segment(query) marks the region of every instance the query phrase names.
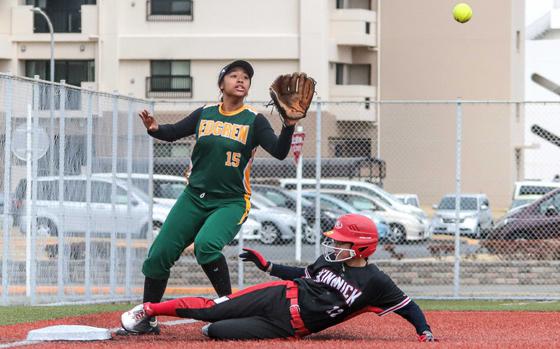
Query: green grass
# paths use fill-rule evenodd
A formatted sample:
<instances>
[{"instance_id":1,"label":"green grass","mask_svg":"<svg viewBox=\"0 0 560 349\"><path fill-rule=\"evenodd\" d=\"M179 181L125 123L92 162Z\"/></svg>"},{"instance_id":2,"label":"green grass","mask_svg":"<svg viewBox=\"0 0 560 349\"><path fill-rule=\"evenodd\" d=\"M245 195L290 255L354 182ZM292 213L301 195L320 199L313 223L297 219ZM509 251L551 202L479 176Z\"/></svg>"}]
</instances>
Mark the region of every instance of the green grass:
<instances>
[{"instance_id":1,"label":"green grass","mask_svg":"<svg viewBox=\"0 0 560 349\"><path fill-rule=\"evenodd\" d=\"M75 305L69 306L22 306L0 307L0 325L6 325L67 317L101 312L124 311L130 309L132 305L128 303L119 303L117 304ZM560 311L560 301L525 301L521 300L509 301L495 301L461 300L457 301L447 300L417 300L417 302L424 311L439 311L443 310L448 311Z\"/></svg>"},{"instance_id":2,"label":"green grass","mask_svg":"<svg viewBox=\"0 0 560 349\"><path fill-rule=\"evenodd\" d=\"M440 311L444 310L447 311L560 311L560 301L545 301L523 300L459 300L455 301L445 300L418 300L417 302L421 308L425 310Z\"/></svg>"},{"instance_id":3,"label":"green grass","mask_svg":"<svg viewBox=\"0 0 560 349\"><path fill-rule=\"evenodd\" d=\"M121 304L105 304L83 305L53 306L18 306L0 307L0 325L9 325L19 323L32 322L41 320L45 320L89 314L101 312L124 311L131 308L131 304L119 303Z\"/></svg>"}]
</instances>

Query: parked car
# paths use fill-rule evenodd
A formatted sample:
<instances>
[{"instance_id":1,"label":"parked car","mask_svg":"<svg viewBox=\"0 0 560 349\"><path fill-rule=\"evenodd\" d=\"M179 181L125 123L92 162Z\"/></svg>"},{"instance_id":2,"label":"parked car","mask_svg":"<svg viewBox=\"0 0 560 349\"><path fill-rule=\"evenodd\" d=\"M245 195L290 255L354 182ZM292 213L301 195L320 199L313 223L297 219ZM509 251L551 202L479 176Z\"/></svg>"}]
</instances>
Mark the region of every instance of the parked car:
<instances>
[{"instance_id":1,"label":"parked car","mask_svg":"<svg viewBox=\"0 0 560 349\"><path fill-rule=\"evenodd\" d=\"M517 210L512 211L497 221L486 240L500 239L498 240L517 240L522 239L526 240L541 239L560 238L560 188L545 195L536 201Z\"/></svg>"},{"instance_id":2,"label":"parked car","mask_svg":"<svg viewBox=\"0 0 560 349\"><path fill-rule=\"evenodd\" d=\"M262 227L260 231L260 241L265 244L285 243L294 240L296 229L296 218L292 210L274 206L275 204L256 192L251 197L251 208L249 213L249 217L261 223ZM302 219L302 238L305 243L305 237L309 235L312 230L304 219Z\"/></svg>"},{"instance_id":3,"label":"parked car","mask_svg":"<svg viewBox=\"0 0 560 349\"><path fill-rule=\"evenodd\" d=\"M380 200L394 209L399 211L416 215L422 220L424 224L428 224L428 219L426 213L418 207L404 204L391 194L378 186L372 183L360 181L329 179L320 179L321 189L340 190L363 193ZM295 189L297 184L297 179L280 179L280 185L285 188L291 190ZM308 190L315 189L316 181L315 179L301 179L302 188Z\"/></svg>"},{"instance_id":4,"label":"parked car","mask_svg":"<svg viewBox=\"0 0 560 349\"><path fill-rule=\"evenodd\" d=\"M462 194L460 197L459 220L459 226L460 234L478 238L485 236L491 229L493 225L493 218L491 213L489 200L485 194ZM434 205L435 212L430 225L430 231L433 235L441 233L446 234L455 232L456 224L456 195L450 194L443 197L438 205Z\"/></svg>"},{"instance_id":5,"label":"parked car","mask_svg":"<svg viewBox=\"0 0 560 349\"><path fill-rule=\"evenodd\" d=\"M89 227L93 233L109 233L115 230L119 233L131 233L133 237L146 238L149 224L149 197L139 189L133 186L129 187L126 181L116 180L116 192L113 198L112 193L112 179L103 177L92 176L90 180L91 188L91 197L88 204L87 199L87 177L81 176L64 176L63 200L59 201L59 177L37 177L37 198L35 207L37 215L37 233L46 235L57 236L60 228L69 233L85 233L88 228L87 219L91 217L92 223ZM17 223L24 234L27 226L26 205L26 179L21 179L17 185L14 201L14 209L18 218ZM130 208L130 216L127 215ZM115 211L113 213L113 202Z\"/></svg>"},{"instance_id":6,"label":"parked car","mask_svg":"<svg viewBox=\"0 0 560 349\"><path fill-rule=\"evenodd\" d=\"M239 241L241 234L244 241L251 240L251 241L260 240L260 232L262 228L262 224L249 216L243 224L240 230L236 235L233 241L229 244L237 244Z\"/></svg>"},{"instance_id":7,"label":"parked car","mask_svg":"<svg viewBox=\"0 0 560 349\"><path fill-rule=\"evenodd\" d=\"M279 207L287 208L293 211L296 211L296 193L292 191L289 191L280 187L269 185L253 185L252 188L254 193L258 193L264 196L268 199L273 202ZM330 210L320 210L320 227L321 231L327 231L333 228L334 225L338 216L343 214L339 211L334 212ZM306 199L302 196L302 214L309 225L314 226L315 222L316 207L314 202Z\"/></svg>"},{"instance_id":8,"label":"parked car","mask_svg":"<svg viewBox=\"0 0 560 349\"><path fill-rule=\"evenodd\" d=\"M419 199L417 194L394 194L395 197L404 204L414 206L419 208L420 206Z\"/></svg>"},{"instance_id":9,"label":"parked car","mask_svg":"<svg viewBox=\"0 0 560 349\"><path fill-rule=\"evenodd\" d=\"M188 183L185 177L169 175L153 174L153 209L152 220L154 236L158 234L170 211L179 196L184 190ZM130 176L132 184L147 194L149 190L149 175L144 173L132 173ZM128 173L118 172L115 176L120 180L128 182ZM94 175L104 178L112 178L112 173L97 173Z\"/></svg>"},{"instance_id":10,"label":"parked car","mask_svg":"<svg viewBox=\"0 0 560 349\"><path fill-rule=\"evenodd\" d=\"M359 211L373 211L387 222L390 228L389 234L387 238L390 242L400 243L408 241L415 241L427 239L429 237L427 229L429 227L416 215L399 211L388 205L384 202L378 199L362 193L332 190L325 190L324 193L344 201Z\"/></svg>"},{"instance_id":11,"label":"parked car","mask_svg":"<svg viewBox=\"0 0 560 349\"><path fill-rule=\"evenodd\" d=\"M171 175L153 174L153 194L154 202L159 204L172 206L180 195L184 190L188 183L187 179L184 177ZM133 185L141 189L146 193L148 193L149 175L142 173L132 173L130 176ZM120 172L116 173L116 177L124 181L128 181L128 174ZM97 173L94 175L102 177L112 177L112 173Z\"/></svg>"},{"instance_id":12,"label":"parked car","mask_svg":"<svg viewBox=\"0 0 560 349\"><path fill-rule=\"evenodd\" d=\"M371 219L375 223L378 230L379 239L382 241L387 239L389 236L389 226L385 219L380 216L372 211L360 211L355 208L351 205L344 201L328 194L321 192L320 202L321 204L321 208L332 210L338 210L342 212L342 214L357 213L361 214ZM316 196L316 191L307 191L302 194L310 200L314 200Z\"/></svg>"},{"instance_id":13,"label":"parked car","mask_svg":"<svg viewBox=\"0 0 560 349\"><path fill-rule=\"evenodd\" d=\"M549 192L554 190L560 188L560 182L534 181L519 181L514 184L514 187L512 200L511 209L521 206L529 204L535 201L543 196Z\"/></svg>"}]
</instances>

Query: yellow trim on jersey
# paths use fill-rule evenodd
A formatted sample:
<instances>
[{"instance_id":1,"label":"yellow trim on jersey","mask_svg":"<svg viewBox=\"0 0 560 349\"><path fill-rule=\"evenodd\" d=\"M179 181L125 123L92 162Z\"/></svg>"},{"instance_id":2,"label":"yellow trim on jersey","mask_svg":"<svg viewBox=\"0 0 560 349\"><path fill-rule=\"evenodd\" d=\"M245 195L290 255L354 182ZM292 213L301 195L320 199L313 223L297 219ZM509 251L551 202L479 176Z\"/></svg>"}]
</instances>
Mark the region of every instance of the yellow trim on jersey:
<instances>
[{"instance_id":1,"label":"yellow trim on jersey","mask_svg":"<svg viewBox=\"0 0 560 349\"><path fill-rule=\"evenodd\" d=\"M238 225L240 225L244 222L248 215L251 207L250 199L250 195L244 195L244 199L246 204L246 209L243 215L238 223Z\"/></svg>"},{"instance_id":2,"label":"yellow trim on jersey","mask_svg":"<svg viewBox=\"0 0 560 349\"><path fill-rule=\"evenodd\" d=\"M232 116L237 114L247 109L249 109L248 106L244 105L237 109L233 111L229 112L224 111L222 107L224 103L220 103L218 109L219 109L219 113L225 116Z\"/></svg>"},{"instance_id":3,"label":"yellow trim on jersey","mask_svg":"<svg viewBox=\"0 0 560 349\"><path fill-rule=\"evenodd\" d=\"M252 166L253 159L256 152L257 148L254 148L252 152L251 157L247 163L243 172L243 182L246 193L246 194L250 196L252 192L251 191L250 174Z\"/></svg>"}]
</instances>

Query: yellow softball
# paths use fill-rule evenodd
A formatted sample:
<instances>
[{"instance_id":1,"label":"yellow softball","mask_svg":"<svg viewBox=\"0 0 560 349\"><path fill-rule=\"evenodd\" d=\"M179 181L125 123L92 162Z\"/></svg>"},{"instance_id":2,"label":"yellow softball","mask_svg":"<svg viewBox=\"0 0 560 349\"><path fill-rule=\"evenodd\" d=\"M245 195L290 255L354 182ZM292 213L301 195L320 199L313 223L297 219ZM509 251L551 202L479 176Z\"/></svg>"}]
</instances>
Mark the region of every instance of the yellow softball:
<instances>
[{"instance_id":1,"label":"yellow softball","mask_svg":"<svg viewBox=\"0 0 560 349\"><path fill-rule=\"evenodd\" d=\"M464 3L460 3L456 5L455 5L453 9L453 16L455 20L461 23L465 23L469 21L471 18L473 13L471 8L468 4Z\"/></svg>"}]
</instances>

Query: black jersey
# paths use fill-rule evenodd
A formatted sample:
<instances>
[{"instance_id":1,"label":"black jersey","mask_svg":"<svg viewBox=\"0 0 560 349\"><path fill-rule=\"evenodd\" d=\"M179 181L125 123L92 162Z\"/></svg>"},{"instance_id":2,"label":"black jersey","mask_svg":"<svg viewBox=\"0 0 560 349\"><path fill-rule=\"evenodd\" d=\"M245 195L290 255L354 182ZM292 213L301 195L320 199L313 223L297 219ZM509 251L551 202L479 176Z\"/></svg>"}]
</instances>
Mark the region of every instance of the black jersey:
<instances>
[{"instance_id":1,"label":"black jersey","mask_svg":"<svg viewBox=\"0 0 560 349\"><path fill-rule=\"evenodd\" d=\"M380 270L373 263L363 267L350 267L341 262L329 262L321 255L314 263L305 269L305 277L294 279L298 283L299 295L298 301L300 308L300 314L308 330L312 332L317 332L342 322L349 318L369 311L381 316L404 307L412 300L397 287L390 277Z\"/></svg>"}]
</instances>

